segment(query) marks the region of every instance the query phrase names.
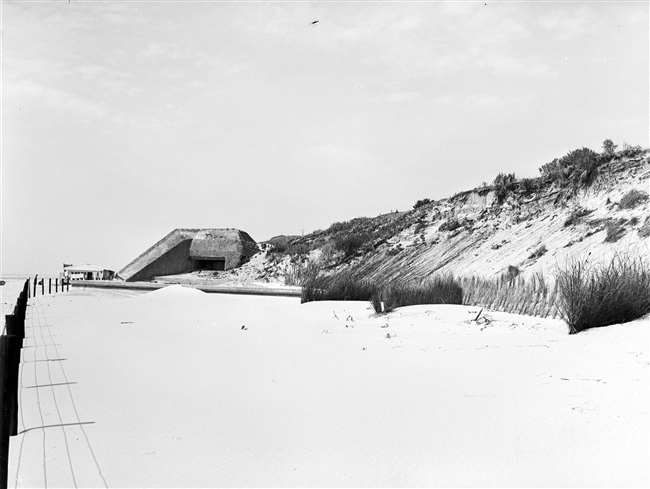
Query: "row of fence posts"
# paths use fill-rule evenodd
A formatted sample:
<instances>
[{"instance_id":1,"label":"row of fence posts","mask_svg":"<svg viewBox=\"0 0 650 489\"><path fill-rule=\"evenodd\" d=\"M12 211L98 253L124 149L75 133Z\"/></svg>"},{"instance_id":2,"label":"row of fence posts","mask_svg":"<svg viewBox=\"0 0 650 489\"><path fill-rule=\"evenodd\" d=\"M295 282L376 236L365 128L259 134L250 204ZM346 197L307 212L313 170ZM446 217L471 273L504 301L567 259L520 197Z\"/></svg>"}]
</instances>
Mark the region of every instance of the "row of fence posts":
<instances>
[{"instance_id":1,"label":"row of fence posts","mask_svg":"<svg viewBox=\"0 0 650 489\"><path fill-rule=\"evenodd\" d=\"M20 355L25 335L25 321L27 302L30 292L29 280L27 280L18 298L12 314L5 316L6 332L0 336L0 410L1 417L0 428L0 488L7 488L9 448L9 437L17 435L18 417L18 382Z\"/></svg>"},{"instance_id":2,"label":"row of fence posts","mask_svg":"<svg viewBox=\"0 0 650 489\"><path fill-rule=\"evenodd\" d=\"M58 294L60 286L62 292L68 290L69 292L70 283L70 279L61 278L61 281L57 278L54 279L50 278L46 280L48 280L48 294L52 294L53 286L54 284L54 292ZM37 297L38 287L40 284L41 295L45 295L45 279L38 280L38 275L36 275L33 280L33 288L30 284L32 278L27 278L27 289L28 297Z\"/></svg>"}]
</instances>

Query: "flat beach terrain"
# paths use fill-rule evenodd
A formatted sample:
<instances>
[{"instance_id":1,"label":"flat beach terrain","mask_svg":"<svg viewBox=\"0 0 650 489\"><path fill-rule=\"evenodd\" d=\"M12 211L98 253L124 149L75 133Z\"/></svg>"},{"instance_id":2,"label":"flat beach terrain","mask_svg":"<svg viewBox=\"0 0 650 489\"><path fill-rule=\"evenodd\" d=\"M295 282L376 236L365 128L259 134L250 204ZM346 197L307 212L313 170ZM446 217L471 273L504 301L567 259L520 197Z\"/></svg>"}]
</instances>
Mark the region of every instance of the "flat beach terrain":
<instances>
[{"instance_id":1,"label":"flat beach terrain","mask_svg":"<svg viewBox=\"0 0 650 489\"><path fill-rule=\"evenodd\" d=\"M301 304L297 298L209 294L177 285L146 293L121 290L73 289L66 293L30 299L19 382L19 435L10 439L9 487L246 487L471 486L588 486L647 487L649 483L649 319L569 335L562 321L486 311L476 320L480 307L434 305L405 307L378 317L367 302L324 302Z\"/></svg>"}]
</instances>

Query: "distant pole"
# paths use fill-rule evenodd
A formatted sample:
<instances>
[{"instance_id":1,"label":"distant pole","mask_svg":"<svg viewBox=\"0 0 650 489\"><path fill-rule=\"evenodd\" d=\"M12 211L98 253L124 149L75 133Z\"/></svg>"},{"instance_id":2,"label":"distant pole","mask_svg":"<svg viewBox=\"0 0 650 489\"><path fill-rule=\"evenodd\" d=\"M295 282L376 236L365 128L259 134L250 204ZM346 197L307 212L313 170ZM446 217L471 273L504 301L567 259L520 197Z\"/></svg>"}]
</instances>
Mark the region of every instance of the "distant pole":
<instances>
[{"instance_id":1,"label":"distant pole","mask_svg":"<svg viewBox=\"0 0 650 489\"><path fill-rule=\"evenodd\" d=\"M42 295L45 295L44 289L45 291L45 286L44 279L41 279L41 283Z\"/></svg>"},{"instance_id":2,"label":"distant pole","mask_svg":"<svg viewBox=\"0 0 650 489\"><path fill-rule=\"evenodd\" d=\"M48 280L48 294L51 294L52 292L52 281L50 277Z\"/></svg>"},{"instance_id":3,"label":"distant pole","mask_svg":"<svg viewBox=\"0 0 650 489\"><path fill-rule=\"evenodd\" d=\"M31 296L31 289L30 278L28 278L26 283L27 293L27 298L30 298Z\"/></svg>"},{"instance_id":4,"label":"distant pole","mask_svg":"<svg viewBox=\"0 0 650 489\"><path fill-rule=\"evenodd\" d=\"M58 293L58 278L55 278L55 293Z\"/></svg>"},{"instance_id":5,"label":"distant pole","mask_svg":"<svg viewBox=\"0 0 650 489\"><path fill-rule=\"evenodd\" d=\"M33 297L36 297L37 293L37 282L38 274L36 274L34 280L34 286Z\"/></svg>"}]
</instances>

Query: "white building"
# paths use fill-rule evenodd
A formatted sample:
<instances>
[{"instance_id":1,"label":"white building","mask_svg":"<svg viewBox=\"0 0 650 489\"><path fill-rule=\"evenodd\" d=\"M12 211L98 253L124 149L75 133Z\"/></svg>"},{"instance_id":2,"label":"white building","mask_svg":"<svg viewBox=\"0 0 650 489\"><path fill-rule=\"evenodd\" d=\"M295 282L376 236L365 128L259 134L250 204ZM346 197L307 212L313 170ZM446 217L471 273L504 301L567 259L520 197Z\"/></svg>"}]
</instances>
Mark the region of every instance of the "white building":
<instances>
[{"instance_id":1,"label":"white building","mask_svg":"<svg viewBox=\"0 0 650 489\"><path fill-rule=\"evenodd\" d=\"M111 280L115 278L115 272L104 268L89 264L84 264L80 265L64 265L64 270L62 276L62 278L74 281L77 280Z\"/></svg>"}]
</instances>

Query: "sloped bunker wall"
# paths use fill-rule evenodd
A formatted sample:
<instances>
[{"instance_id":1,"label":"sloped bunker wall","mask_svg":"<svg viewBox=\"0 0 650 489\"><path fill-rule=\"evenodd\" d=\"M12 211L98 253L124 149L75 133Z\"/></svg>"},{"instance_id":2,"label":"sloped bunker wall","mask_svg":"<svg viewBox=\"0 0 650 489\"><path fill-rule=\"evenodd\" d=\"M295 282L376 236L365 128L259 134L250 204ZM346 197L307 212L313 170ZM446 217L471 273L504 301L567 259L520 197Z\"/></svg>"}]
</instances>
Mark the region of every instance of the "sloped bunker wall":
<instances>
[{"instance_id":1,"label":"sloped bunker wall","mask_svg":"<svg viewBox=\"0 0 650 489\"><path fill-rule=\"evenodd\" d=\"M180 243L163 255L130 277L127 281L144 281L151 280L156 276L177 274L191 272L193 269L193 261L190 257L190 247L193 239L187 239Z\"/></svg>"}]
</instances>

